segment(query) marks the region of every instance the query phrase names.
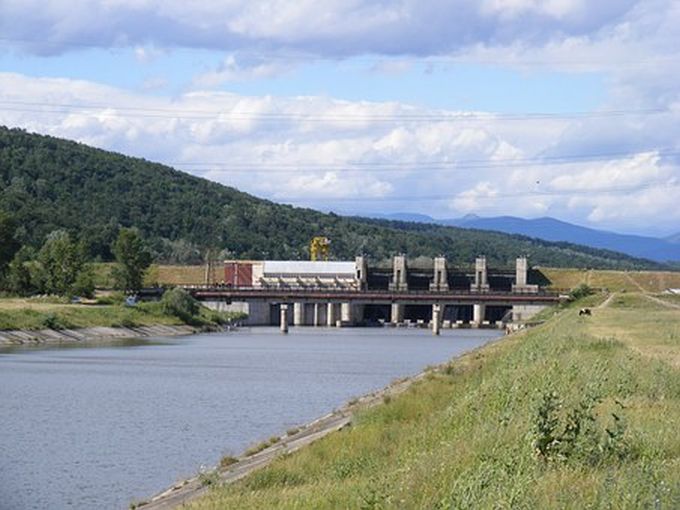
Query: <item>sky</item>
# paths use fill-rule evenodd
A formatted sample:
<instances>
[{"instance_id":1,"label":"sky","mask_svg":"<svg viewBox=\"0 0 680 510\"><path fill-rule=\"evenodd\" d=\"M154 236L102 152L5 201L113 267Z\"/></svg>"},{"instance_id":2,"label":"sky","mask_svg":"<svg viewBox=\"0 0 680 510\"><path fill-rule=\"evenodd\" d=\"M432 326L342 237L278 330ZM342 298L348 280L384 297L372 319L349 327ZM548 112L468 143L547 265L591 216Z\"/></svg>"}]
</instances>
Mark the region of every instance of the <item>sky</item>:
<instances>
[{"instance_id":1,"label":"sky","mask_svg":"<svg viewBox=\"0 0 680 510\"><path fill-rule=\"evenodd\" d=\"M657 236L680 233L680 7L677 0L285 0L0 0L0 123L156 161L276 201L345 214L422 213L438 218L509 215L530 218L548 216L594 228Z\"/></svg>"}]
</instances>

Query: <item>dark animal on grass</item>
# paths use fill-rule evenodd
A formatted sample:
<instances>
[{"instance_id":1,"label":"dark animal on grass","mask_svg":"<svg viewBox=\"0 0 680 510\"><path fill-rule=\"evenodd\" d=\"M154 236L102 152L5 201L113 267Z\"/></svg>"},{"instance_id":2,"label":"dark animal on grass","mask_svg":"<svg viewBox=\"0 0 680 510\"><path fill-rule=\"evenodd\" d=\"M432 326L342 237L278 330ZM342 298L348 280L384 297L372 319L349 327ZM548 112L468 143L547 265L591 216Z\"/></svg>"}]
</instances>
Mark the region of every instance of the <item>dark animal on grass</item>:
<instances>
[{"instance_id":1,"label":"dark animal on grass","mask_svg":"<svg viewBox=\"0 0 680 510\"><path fill-rule=\"evenodd\" d=\"M579 316L591 316L592 314L590 309L588 308L581 308L579 312Z\"/></svg>"}]
</instances>

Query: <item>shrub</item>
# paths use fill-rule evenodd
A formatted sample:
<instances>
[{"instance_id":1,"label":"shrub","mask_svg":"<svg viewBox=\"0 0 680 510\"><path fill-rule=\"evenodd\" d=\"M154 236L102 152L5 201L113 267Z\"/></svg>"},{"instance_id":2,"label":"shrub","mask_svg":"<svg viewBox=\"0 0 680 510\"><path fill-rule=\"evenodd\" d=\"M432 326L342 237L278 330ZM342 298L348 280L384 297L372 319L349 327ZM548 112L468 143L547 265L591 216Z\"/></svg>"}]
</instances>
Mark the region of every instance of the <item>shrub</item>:
<instances>
[{"instance_id":1,"label":"shrub","mask_svg":"<svg viewBox=\"0 0 680 510\"><path fill-rule=\"evenodd\" d=\"M62 319L55 314L50 312L45 317L42 321L43 328L58 330L65 329L69 326Z\"/></svg>"},{"instance_id":2,"label":"shrub","mask_svg":"<svg viewBox=\"0 0 680 510\"><path fill-rule=\"evenodd\" d=\"M572 290L569 295L569 301L575 301L584 298L591 295L595 292L593 288L586 284L582 284Z\"/></svg>"},{"instance_id":3,"label":"shrub","mask_svg":"<svg viewBox=\"0 0 680 510\"><path fill-rule=\"evenodd\" d=\"M233 456L228 455L224 455L220 460L220 464L219 464L221 468L226 468L234 464L239 462L239 459Z\"/></svg>"},{"instance_id":4,"label":"shrub","mask_svg":"<svg viewBox=\"0 0 680 510\"><path fill-rule=\"evenodd\" d=\"M164 313L175 316L185 322L193 322L199 311L199 304L189 293L179 288L175 288L165 292L161 300Z\"/></svg>"},{"instance_id":5,"label":"shrub","mask_svg":"<svg viewBox=\"0 0 680 510\"><path fill-rule=\"evenodd\" d=\"M563 412L563 404L556 392L548 391L542 394L536 413L533 445L536 456L544 462L574 462L590 465L597 465L610 459L619 461L629 457L632 451L626 439L626 423L622 414L623 406L619 401L614 401L620 410L609 414L611 423L607 424L595 413L595 407L602 402L602 398L587 391L575 406Z\"/></svg>"}]
</instances>

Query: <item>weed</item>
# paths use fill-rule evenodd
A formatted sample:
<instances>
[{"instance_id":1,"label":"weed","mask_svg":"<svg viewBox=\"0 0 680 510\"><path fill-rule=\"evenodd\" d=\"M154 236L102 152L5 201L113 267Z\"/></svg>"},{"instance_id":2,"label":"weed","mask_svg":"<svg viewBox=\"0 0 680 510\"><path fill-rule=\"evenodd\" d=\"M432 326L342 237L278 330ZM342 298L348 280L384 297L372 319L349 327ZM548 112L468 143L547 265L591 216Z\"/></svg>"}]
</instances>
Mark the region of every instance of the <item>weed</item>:
<instances>
[{"instance_id":1,"label":"weed","mask_svg":"<svg viewBox=\"0 0 680 510\"><path fill-rule=\"evenodd\" d=\"M252 490L261 490L273 487L291 487L301 485L305 483L304 477L287 469L272 466L253 474L246 483L247 487Z\"/></svg>"},{"instance_id":2,"label":"weed","mask_svg":"<svg viewBox=\"0 0 680 510\"><path fill-rule=\"evenodd\" d=\"M220 479L217 470L206 470L202 469L199 471L198 478L199 484L203 487L214 486L218 484Z\"/></svg>"},{"instance_id":3,"label":"weed","mask_svg":"<svg viewBox=\"0 0 680 510\"><path fill-rule=\"evenodd\" d=\"M229 455L225 455L220 459L220 463L219 464L220 468L226 468L234 464L239 462L239 459L235 457Z\"/></svg>"},{"instance_id":4,"label":"weed","mask_svg":"<svg viewBox=\"0 0 680 510\"><path fill-rule=\"evenodd\" d=\"M603 401L597 394L586 392L576 405L564 413L560 412L563 405L556 392L548 391L543 394L537 409L534 428L534 449L538 458L544 462L573 461L591 465L597 465L609 459L624 460L631 451L625 438L626 426L622 413L624 405L616 401L620 408L619 413L611 413L612 425L608 427L601 423L595 412L595 407Z\"/></svg>"},{"instance_id":5,"label":"weed","mask_svg":"<svg viewBox=\"0 0 680 510\"><path fill-rule=\"evenodd\" d=\"M558 450L559 440L559 421L558 414L562 404L555 391L547 391L542 394L540 402L538 406L535 422L534 438L534 449L536 454L541 460L546 461L554 460Z\"/></svg>"},{"instance_id":6,"label":"weed","mask_svg":"<svg viewBox=\"0 0 680 510\"><path fill-rule=\"evenodd\" d=\"M63 319L59 317L54 313L49 312L42 321L42 326L47 329L51 329L56 330L66 329L68 326L67 322Z\"/></svg>"}]
</instances>

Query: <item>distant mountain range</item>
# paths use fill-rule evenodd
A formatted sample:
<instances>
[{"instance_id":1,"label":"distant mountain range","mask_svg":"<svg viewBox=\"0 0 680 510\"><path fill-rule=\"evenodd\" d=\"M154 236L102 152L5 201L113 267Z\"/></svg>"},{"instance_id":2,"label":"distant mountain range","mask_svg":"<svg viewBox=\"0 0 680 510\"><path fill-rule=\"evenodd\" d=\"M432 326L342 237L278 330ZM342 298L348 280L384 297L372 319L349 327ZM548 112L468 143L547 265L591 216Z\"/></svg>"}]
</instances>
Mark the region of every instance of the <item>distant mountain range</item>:
<instances>
[{"instance_id":1,"label":"distant mountain range","mask_svg":"<svg viewBox=\"0 0 680 510\"><path fill-rule=\"evenodd\" d=\"M455 219L436 219L426 215L411 213L397 213L393 214L376 216L385 219L426 223L523 235L555 242L566 242L625 253L632 256L644 258L660 262L680 262L680 232L663 239L659 238L621 234L579 226L548 217L533 219L525 219L511 216L485 217L470 215Z\"/></svg>"}]
</instances>

